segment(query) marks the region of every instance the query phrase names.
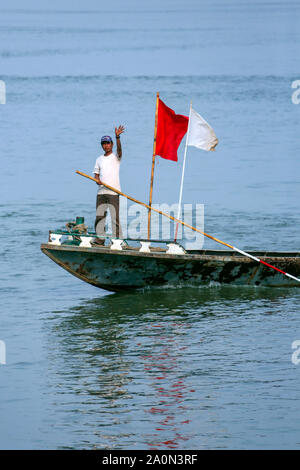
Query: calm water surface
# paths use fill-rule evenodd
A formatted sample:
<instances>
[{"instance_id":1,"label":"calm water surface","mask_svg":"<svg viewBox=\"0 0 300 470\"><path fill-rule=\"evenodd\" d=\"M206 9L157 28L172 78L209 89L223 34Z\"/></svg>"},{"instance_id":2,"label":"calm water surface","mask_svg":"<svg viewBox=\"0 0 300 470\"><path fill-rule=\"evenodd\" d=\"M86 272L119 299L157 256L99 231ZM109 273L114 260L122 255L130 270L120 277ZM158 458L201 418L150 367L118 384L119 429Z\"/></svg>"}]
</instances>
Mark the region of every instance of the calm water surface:
<instances>
[{"instance_id":1,"label":"calm water surface","mask_svg":"<svg viewBox=\"0 0 300 470\"><path fill-rule=\"evenodd\" d=\"M188 2L183 9L181 2L154 2L147 10L135 1L125 9L118 1L115 10L99 8L99 2L82 3L54 2L46 9L31 0L27 9L15 0L7 10L0 10L0 79L6 82L8 103L0 108L1 201L0 289L1 295L0 340L6 343L6 364L0 364L0 449L169 449L300 448L299 413L300 367L292 363L292 342L300 338L299 289L272 289L219 287L170 289L114 294L89 286L60 269L40 252L40 243L47 241L48 230L58 228L80 214L89 226L93 225L96 187L74 174L77 169L90 174L99 151L99 136L112 132L115 125L125 123L121 176L122 190L145 202L148 198L153 138L155 94L159 90L164 101L179 113L188 114L189 102L212 124L221 143L213 155L190 148L188 154L183 201L205 204L205 231L242 249L299 250L299 199L300 179L299 108L291 102L291 82L299 78L297 58L299 47L299 4L291 2L222 2ZM183 152L181 145L178 164L160 160L155 173L154 202L177 203ZM205 241L205 248L219 248L210 241Z\"/></svg>"}]
</instances>

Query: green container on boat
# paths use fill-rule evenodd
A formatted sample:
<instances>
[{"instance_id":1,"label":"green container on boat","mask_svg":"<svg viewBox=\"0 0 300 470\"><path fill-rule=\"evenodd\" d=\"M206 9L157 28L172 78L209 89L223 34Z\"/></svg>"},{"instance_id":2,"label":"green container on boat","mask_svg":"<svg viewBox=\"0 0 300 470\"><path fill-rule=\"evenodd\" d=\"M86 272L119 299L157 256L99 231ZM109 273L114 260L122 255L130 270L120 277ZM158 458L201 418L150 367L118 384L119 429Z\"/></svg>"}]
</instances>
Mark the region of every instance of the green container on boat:
<instances>
[{"instance_id":1,"label":"green container on boat","mask_svg":"<svg viewBox=\"0 0 300 470\"><path fill-rule=\"evenodd\" d=\"M76 225L84 224L84 217L76 217Z\"/></svg>"}]
</instances>

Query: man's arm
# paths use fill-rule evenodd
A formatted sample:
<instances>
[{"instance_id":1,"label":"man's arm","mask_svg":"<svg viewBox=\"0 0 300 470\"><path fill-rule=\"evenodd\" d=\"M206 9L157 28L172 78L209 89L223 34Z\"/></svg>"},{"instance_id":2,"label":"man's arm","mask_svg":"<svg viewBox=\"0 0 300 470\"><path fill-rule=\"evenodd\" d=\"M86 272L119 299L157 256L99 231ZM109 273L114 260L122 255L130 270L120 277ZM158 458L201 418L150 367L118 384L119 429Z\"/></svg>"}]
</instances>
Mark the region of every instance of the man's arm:
<instances>
[{"instance_id":1,"label":"man's arm","mask_svg":"<svg viewBox=\"0 0 300 470\"><path fill-rule=\"evenodd\" d=\"M102 184L99 177L99 174L94 173L94 177L97 181L97 184L100 184L98 185Z\"/></svg>"},{"instance_id":2,"label":"man's arm","mask_svg":"<svg viewBox=\"0 0 300 470\"><path fill-rule=\"evenodd\" d=\"M97 184L100 184L100 177L99 179L100 172L99 159L97 158L95 163L94 170L94 178L98 180Z\"/></svg>"},{"instance_id":3,"label":"man's arm","mask_svg":"<svg viewBox=\"0 0 300 470\"><path fill-rule=\"evenodd\" d=\"M99 177L99 173L94 173L94 177L96 181L97 179L97 184L102 184Z\"/></svg>"},{"instance_id":4,"label":"man's arm","mask_svg":"<svg viewBox=\"0 0 300 470\"><path fill-rule=\"evenodd\" d=\"M120 160L122 156L122 150L120 138L120 135L124 132L125 128L125 127L120 125L118 128L115 128L115 133L117 145L117 155Z\"/></svg>"}]
</instances>

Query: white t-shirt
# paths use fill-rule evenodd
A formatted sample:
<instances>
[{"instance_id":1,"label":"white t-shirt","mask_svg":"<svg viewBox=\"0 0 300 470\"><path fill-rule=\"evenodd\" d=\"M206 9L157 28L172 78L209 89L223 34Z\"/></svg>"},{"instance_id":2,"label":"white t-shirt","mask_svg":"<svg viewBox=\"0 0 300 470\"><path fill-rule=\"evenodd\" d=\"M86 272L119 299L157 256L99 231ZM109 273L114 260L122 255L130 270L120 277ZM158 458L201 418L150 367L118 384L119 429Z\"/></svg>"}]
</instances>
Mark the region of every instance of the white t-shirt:
<instances>
[{"instance_id":1,"label":"white t-shirt","mask_svg":"<svg viewBox=\"0 0 300 470\"><path fill-rule=\"evenodd\" d=\"M120 159L113 153L109 154L111 155L105 156L104 154L98 157L96 161L94 169L94 173L99 175L100 180L112 187L120 191L121 191L119 176L120 163L121 159ZM99 187L98 194L111 194L115 195L116 193L110 190L104 186L100 185Z\"/></svg>"}]
</instances>

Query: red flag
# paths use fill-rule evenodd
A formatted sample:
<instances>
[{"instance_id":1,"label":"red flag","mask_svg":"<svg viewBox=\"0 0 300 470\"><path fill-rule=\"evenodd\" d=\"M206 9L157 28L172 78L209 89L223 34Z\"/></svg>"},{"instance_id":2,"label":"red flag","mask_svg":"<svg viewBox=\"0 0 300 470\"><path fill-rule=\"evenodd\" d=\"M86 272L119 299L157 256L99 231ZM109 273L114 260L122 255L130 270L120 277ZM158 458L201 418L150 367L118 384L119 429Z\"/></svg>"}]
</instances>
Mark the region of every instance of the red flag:
<instances>
[{"instance_id":1,"label":"red flag","mask_svg":"<svg viewBox=\"0 0 300 470\"><path fill-rule=\"evenodd\" d=\"M183 137L187 131L189 118L183 115L176 114L172 109L168 107L159 99L157 122L156 147L156 152L155 154L169 160L177 161L177 151Z\"/></svg>"}]
</instances>

